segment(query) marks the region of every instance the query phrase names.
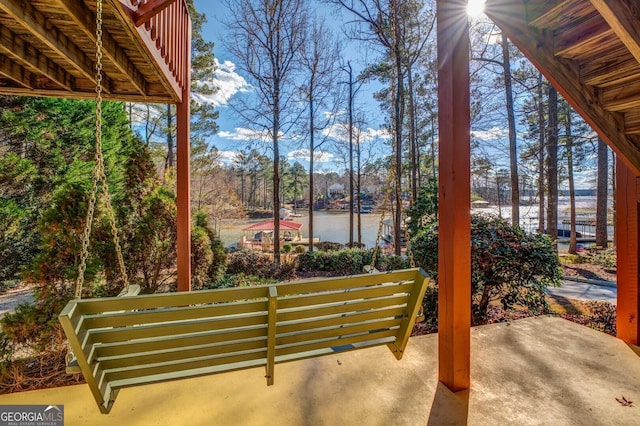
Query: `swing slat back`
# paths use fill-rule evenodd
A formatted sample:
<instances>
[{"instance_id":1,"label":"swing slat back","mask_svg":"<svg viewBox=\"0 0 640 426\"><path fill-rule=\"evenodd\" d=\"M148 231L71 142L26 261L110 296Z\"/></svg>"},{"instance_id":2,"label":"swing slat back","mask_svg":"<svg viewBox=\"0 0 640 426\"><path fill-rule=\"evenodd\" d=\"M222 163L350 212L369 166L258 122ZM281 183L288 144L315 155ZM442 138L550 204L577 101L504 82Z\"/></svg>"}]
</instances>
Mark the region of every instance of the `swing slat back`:
<instances>
[{"instance_id":1,"label":"swing slat back","mask_svg":"<svg viewBox=\"0 0 640 426\"><path fill-rule=\"evenodd\" d=\"M420 268L404 270L337 278L317 279L261 286L200 291L196 292L78 300L71 301L60 315L60 320L78 361L79 366L102 413L109 412L120 388L265 365L268 385L273 384L274 364L366 347L387 344L397 359L401 359L425 292L428 280Z\"/></svg>"}]
</instances>

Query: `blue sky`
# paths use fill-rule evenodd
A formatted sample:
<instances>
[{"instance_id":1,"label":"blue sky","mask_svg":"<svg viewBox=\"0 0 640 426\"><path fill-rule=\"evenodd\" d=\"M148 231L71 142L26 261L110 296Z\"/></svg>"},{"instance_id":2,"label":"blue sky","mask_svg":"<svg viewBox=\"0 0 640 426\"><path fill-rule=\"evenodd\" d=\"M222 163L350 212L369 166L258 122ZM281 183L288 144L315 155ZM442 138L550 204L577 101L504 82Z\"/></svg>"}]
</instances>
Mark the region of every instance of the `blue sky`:
<instances>
[{"instance_id":1,"label":"blue sky","mask_svg":"<svg viewBox=\"0 0 640 426\"><path fill-rule=\"evenodd\" d=\"M228 105L237 94L250 94L252 89L245 79L237 73L233 58L225 50L223 44L219 42L226 35L223 23L227 12L223 4L206 0L194 0L197 10L206 14L207 21L203 29L203 38L216 42L215 53L218 64L216 80L219 90L217 94L202 100L216 104L220 113L218 123L220 131L208 141L223 152L226 157L231 157L237 150L248 147L251 139L260 139L260 135L251 129L244 128L234 117L233 111ZM380 145L376 151L383 152L382 144L388 134L380 128L384 119L377 104L373 99L373 94L380 84L372 83L362 87L355 102L365 109L367 122L361 130L362 138ZM340 171L344 170L344 160L332 149L327 149L315 156L319 170L331 171L330 170ZM302 141L284 141L280 150L288 155L291 162L298 161L308 168L308 153ZM355 74L364 66L364 57L361 46L347 43L346 38L343 47L346 56L352 59ZM330 15L333 29L337 34L341 31L339 19L335 19L335 15ZM344 139L344 132L339 128L333 128L330 133L337 139ZM329 15L330 11L327 6L318 6L317 13Z\"/></svg>"},{"instance_id":2,"label":"blue sky","mask_svg":"<svg viewBox=\"0 0 640 426\"><path fill-rule=\"evenodd\" d=\"M208 142L218 148L229 161L238 150L250 148L250 140L260 139L260 135L251 129L244 128L240 122L234 119L234 112L228 105L237 94L250 95L252 89L243 76L237 73L233 58L225 50L220 40L226 36L225 28L222 23L228 14L222 2L207 0L194 0L197 10L206 14L207 20L203 29L203 37L216 43L215 51L218 67L215 84L220 88L216 95L201 100L216 105L221 116L218 122L220 130L217 135L212 136ZM355 102L366 111L366 121L361 130L364 139L374 145L377 155L388 154L389 148L384 144L387 136L385 131L380 129L385 118L373 97L373 93L381 86L377 82L363 86ZM329 6L317 4L315 11L328 17L327 21L332 25L334 32L344 40L343 47L346 57L351 60L356 74L364 65L364 61L375 59L375 52L353 42L349 43L346 37L341 34L342 28L350 17L345 14L343 20L330 10ZM508 134L505 123L494 124L488 129L473 129L473 136L488 147L495 146L499 151L498 155L503 156ZM342 172L345 168L345 157L324 144L323 150L316 159L316 171L335 171ZM280 145L281 152L289 157L290 162L298 161L308 168L308 154L302 141L290 142L284 141ZM593 187L592 177L589 172L577 175L579 188ZM335 127L332 132L336 139L345 139L344 131ZM256 145L251 146L270 156L267 144ZM508 155L504 159L504 167L508 167ZM470 0L476 3L483 0Z\"/></svg>"}]
</instances>

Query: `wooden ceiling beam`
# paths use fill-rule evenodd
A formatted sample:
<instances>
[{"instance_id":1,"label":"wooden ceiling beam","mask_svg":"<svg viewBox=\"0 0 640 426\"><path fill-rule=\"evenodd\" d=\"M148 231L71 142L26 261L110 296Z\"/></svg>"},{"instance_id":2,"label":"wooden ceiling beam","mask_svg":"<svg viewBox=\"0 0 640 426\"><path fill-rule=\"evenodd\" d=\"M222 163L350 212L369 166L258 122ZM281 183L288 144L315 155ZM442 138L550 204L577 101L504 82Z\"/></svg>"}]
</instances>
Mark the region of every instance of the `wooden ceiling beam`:
<instances>
[{"instance_id":1,"label":"wooden ceiling beam","mask_svg":"<svg viewBox=\"0 0 640 426\"><path fill-rule=\"evenodd\" d=\"M147 89L145 80L141 73L129 59L126 53L106 30L103 30L103 48L106 58L116 66L120 72L128 77L131 83L140 94L144 95L147 93ZM88 39L95 43L96 41L96 23L95 14L88 9L84 3L76 0L57 0L57 2L69 15L78 26L84 33Z\"/></svg>"},{"instance_id":2,"label":"wooden ceiling beam","mask_svg":"<svg viewBox=\"0 0 640 426\"><path fill-rule=\"evenodd\" d=\"M628 135L640 135L640 109L635 109L625 114L625 133Z\"/></svg>"},{"instance_id":3,"label":"wooden ceiling beam","mask_svg":"<svg viewBox=\"0 0 640 426\"><path fill-rule=\"evenodd\" d=\"M637 24L638 18L640 12L637 1L632 3L628 0L590 0L591 3L606 21L622 42L629 50L639 63L640 61L640 29Z\"/></svg>"},{"instance_id":4,"label":"wooden ceiling beam","mask_svg":"<svg viewBox=\"0 0 640 426\"><path fill-rule=\"evenodd\" d=\"M556 57L553 50L554 42L553 34L548 31L541 31L529 25L527 21L528 12L525 0L487 0L485 7L485 14L496 23L507 36L545 76L549 81L587 122L612 148L636 174L640 176L640 150L633 139L627 137L624 131L624 115L606 110L594 88L580 83L578 64Z\"/></svg>"},{"instance_id":5,"label":"wooden ceiling beam","mask_svg":"<svg viewBox=\"0 0 640 426\"><path fill-rule=\"evenodd\" d=\"M95 79L93 67L93 63L82 50L75 45L72 41L55 27L42 13L37 10L28 2L20 2L16 0L0 0L0 9L10 16L13 20L19 24L42 43L62 57L86 78L95 83ZM111 83L105 78L104 91L110 91Z\"/></svg>"},{"instance_id":6,"label":"wooden ceiling beam","mask_svg":"<svg viewBox=\"0 0 640 426\"><path fill-rule=\"evenodd\" d=\"M631 83L627 83L601 90L600 95L601 102L607 110L614 111L623 111L640 107L640 81L636 80Z\"/></svg>"},{"instance_id":7,"label":"wooden ceiling beam","mask_svg":"<svg viewBox=\"0 0 640 426\"><path fill-rule=\"evenodd\" d=\"M541 29L552 27L557 22L567 15L567 14L573 6L571 0L550 0L548 1L536 4L537 10L535 10L535 17L530 17L529 25Z\"/></svg>"},{"instance_id":8,"label":"wooden ceiling beam","mask_svg":"<svg viewBox=\"0 0 640 426\"><path fill-rule=\"evenodd\" d=\"M33 89L28 89L16 87L1 87L0 92L4 95L31 96L37 96L52 97L68 99L74 99L95 100L96 94L93 88L83 91L77 89L72 92L56 89L44 89L38 86ZM122 94L118 93L108 94L105 93L104 99L111 101L137 102L148 103L148 102L166 104L175 102L170 95L144 96L135 94Z\"/></svg>"},{"instance_id":9,"label":"wooden ceiling beam","mask_svg":"<svg viewBox=\"0 0 640 426\"><path fill-rule=\"evenodd\" d=\"M33 89L33 85L31 81L31 73L4 55L0 54L0 75L6 78L11 80L20 87L29 89Z\"/></svg>"},{"instance_id":10,"label":"wooden ceiling beam","mask_svg":"<svg viewBox=\"0 0 640 426\"><path fill-rule=\"evenodd\" d=\"M20 37L7 28L0 25L0 51L34 73L35 74L40 74L64 90L73 91L75 88L75 78L61 67L52 61Z\"/></svg>"},{"instance_id":11,"label":"wooden ceiling beam","mask_svg":"<svg viewBox=\"0 0 640 426\"><path fill-rule=\"evenodd\" d=\"M638 79L640 75L640 65L636 59L631 55L627 53L626 55L609 58L596 62L588 62L580 66L580 80L585 84L592 86L603 88L630 82Z\"/></svg>"},{"instance_id":12,"label":"wooden ceiling beam","mask_svg":"<svg viewBox=\"0 0 640 426\"><path fill-rule=\"evenodd\" d=\"M602 18L598 17L589 21L588 25L581 26L581 30L576 32L566 32L557 34L556 38L555 55L565 58L569 58L580 55L584 52L589 50L611 37L614 33Z\"/></svg>"}]
</instances>

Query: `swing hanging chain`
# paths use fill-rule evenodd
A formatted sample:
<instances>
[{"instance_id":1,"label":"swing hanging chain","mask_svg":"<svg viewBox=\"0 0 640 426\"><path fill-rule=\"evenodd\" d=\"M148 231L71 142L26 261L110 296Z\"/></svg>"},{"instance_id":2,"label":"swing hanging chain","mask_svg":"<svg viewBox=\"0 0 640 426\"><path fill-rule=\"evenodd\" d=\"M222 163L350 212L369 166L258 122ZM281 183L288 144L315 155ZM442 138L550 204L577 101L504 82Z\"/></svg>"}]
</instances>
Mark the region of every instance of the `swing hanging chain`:
<instances>
[{"instance_id":1,"label":"swing hanging chain","mask_svg":"<svg viewBox=\"0 0 640 426\"><path fill-rule=\"evenodd\" d=\"M102 62L103 34L103 7L102 0L97 0L96 19L96 71L95 75L96 83L96 142L94 162L95 162L92 178L93 182L82 241L82 249L75 292L75 299L81 299L90 241L90 237L95 210L95 205L97 200L98 182L100 182L103 190L105 206L110 224L119 268L125 291L129 291L129 282L119 239L115 216L110 197L104 167L104 160L102 152L102 96L103 66Z\"/></svg>"},{"instance_id":2,"label":"swing hanging chain","mask_svg":"<svg viewBox=\"0 0 640 426\"><path fill-rule=\"evenodd\" d=\"M378 230L372 256L370 267L370 272L374 272L380 246L380 241L382 237L383 224L386 212L390 199L391 189L391 185L393 181L394 173L394 167L395 166L391 165L386 184L385 191L385 196L382 207L382 211L378 226Z\"/></svg>"},{"instance_id":3,"label":"swing hanging chain","mask_svg":"<svg viewBox=\"0 0 640 426\"><path fill-rule=\"evenodd\" d=\"M378 227L378 229L370 266L369 271L372 272L375 270L375 265L377 261L379 245L382 237L383 222L390 199L390 195L392 190L392 185L395 174L395 167L391 165L386 183L385 196L382 207L382 211ZM410 237L406 223L405 225L404 233L406 244L406 248L405 253L407 254L411 268L415 268L416 264L411 246Z\"/></svg>"}]
</instances>

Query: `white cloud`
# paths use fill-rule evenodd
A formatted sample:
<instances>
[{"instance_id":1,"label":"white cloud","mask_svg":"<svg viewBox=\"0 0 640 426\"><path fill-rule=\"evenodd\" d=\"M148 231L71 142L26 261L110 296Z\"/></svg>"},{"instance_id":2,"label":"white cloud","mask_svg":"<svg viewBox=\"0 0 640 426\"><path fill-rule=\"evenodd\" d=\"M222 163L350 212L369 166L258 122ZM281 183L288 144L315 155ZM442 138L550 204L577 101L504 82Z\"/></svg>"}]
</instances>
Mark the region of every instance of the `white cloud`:
<instances>
[{"instance_id":1,"label":"white cloud","mask_svg":"<svg viewBox=\"0 0 640 426\"><path fill-rule=\"evenodd\" d=\"M474 130L470 133L473 138L485 141L491 141L496 140L503 139L508 137L508 129L504 128L496 127L486 130Z\"/></svg>"},{"instance_id":2,"label":"white cloud","mask_svg":"<svg viewBox=\"0 0 640 426\"><path fill-rule=\"evenodd\" d=\"M289 152L287 156L289 160L302 160L309 161L310 157L310 150L306 149L302 149ZM328 152L319 150L314 150L314 162L330 162L334 161L334 155Z\"/></svg>"},{"instance_id":3,"label":"white cloud","mask_svg":"<svg viewBox=\"0 0 640 426\"><path fill-rule=\"evenodd\" d=\"M267 143L272 141L271 137L270 132L266 131L259 131L251 129L245 128L235 128L233 132L225 131L221 131L216 135L221 138L230 140L234 141L255 142L267 142ZM280 139L284 139L284 135L281 131L280 135Z\"/></svg>"},{"instance_id":4,"label":"white cloud","mask_svg":"<svg viewBox=\"0 0 640 426\"><path fill-rule=\"evenodd\" d=\"M353 132L353 137L355 142L364 143L372 141L376 139L389 139L391 136L387 129L374 129L370 128L362 129L354 127ZM323 134L339 141L348 142L349 138L348 126L343 123L339 123L323 130Z\"/></svg>"},{"instance_id":5,"label":"white cloud","mask_svg":"<svg viewBox=\"0 0 640 426\"><path fill-rule=\"evenodd\" d=\"M226 106L230 98L237 93L242 92L247 92L251 91L251 87L242 76L235 72L236 65L230 61L225 61L221 63L215 58L217 69L213 80L196 82L198 87L216 87L219 89L212 95L199 93L197 89L193 90L192 97L197 101L203 103L210 103L217 107Z\"/></svg>"},{"instance_id":6,"label":"white cloud","mask_svg":"<svg viewBox=\"0 0 640 426\"><path fill-rule=\"evenodd\" d=\"M219 156L219 161L225 164L229 164L232 163L235 158L237 154L237 151L222 150L218 152Z\"/></svg>"}]
</instances>

